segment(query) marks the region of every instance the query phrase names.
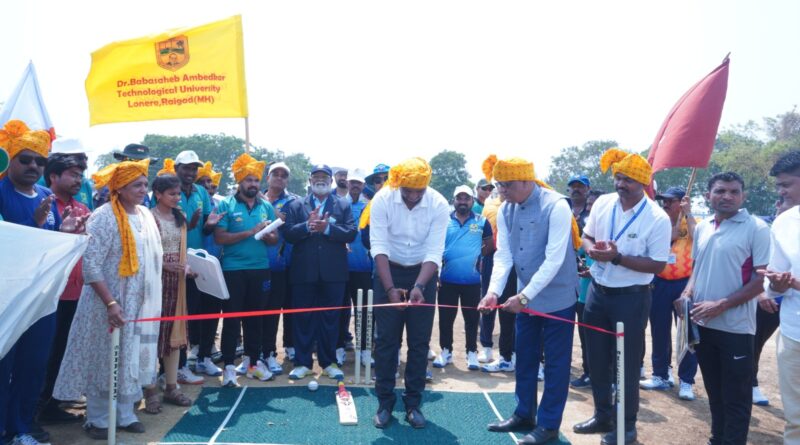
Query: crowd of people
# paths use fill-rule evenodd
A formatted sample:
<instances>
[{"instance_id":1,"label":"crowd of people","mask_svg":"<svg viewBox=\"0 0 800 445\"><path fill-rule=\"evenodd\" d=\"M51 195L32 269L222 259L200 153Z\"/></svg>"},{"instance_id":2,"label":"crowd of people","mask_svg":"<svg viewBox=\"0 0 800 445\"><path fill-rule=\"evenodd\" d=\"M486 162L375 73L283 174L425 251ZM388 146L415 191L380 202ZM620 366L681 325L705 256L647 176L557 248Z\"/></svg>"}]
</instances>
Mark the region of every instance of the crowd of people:
<instances>
[{"instance_id":1,"label":"crowd of people","mask_svg":"<svg viewBox=\"0 0 800 445\"><path fill-rule=\"evenodd\" d=\"M351 310L310 311L292 314L223 319L217 352L218 319L131 323L140 318L355 305L357 292L375 291L374 351L355 345L363 365L374 366L378 408L372 423L382 429L392 424L402 342L406 345L403 401L406 421L415 428L424 428L423 390L432 377L429 367L444 368L461 358L469 371L515 372L517 408L507 419L487 425L492 432L527 432L519 443L540 445L558 437L570 387L591 387L595 415L573 426L575 434L602 433L601 444L617 444L614 410L614 336L580 326L581 376L571 377L574 319L612 332L617 322L625 323L625 443L635 442L640 390L667 390L674 386L672 332L675 317L687 313L699 332L699 343L678 362L679 398L694 401L694 378L699 365L711 413L710 444L745 444L753 405L768 403L757 385L758 358L765 343L779 325L778 366L786 422L785 443L800 443L800 326L797 320L800 284L800 150L786 152L771 169L781 200L772 227L743 208L746 183L735 171L713 174L703 190L711 215L696 219L688 193L676 185L650 199L651 167L640 155L609 148L598 168L613 175L614 192L593 191L590 180L578 171L570 178L566 197L538 178L530 160L486 158L477 186L461 185L447 198L430 186L432 171L426 160L414 157L391 167L380 163L369 175L319 163L308 172L293 172L285 162L266 163L242 153L230 168L237 187L224 197L217 194L222 174L189 150L164 161L155 178L147 178L151 159L148 147L133 143L114 156L119 161L86 178L87 156L75 141L50 141L49 133L30 129L21 121L9 121L0 132L0 144L12 159L0 186L0 216L4 221L42 229L89 235L88 246L59 299L57 311L32 324L0 362L0 413L4 443L33 445L50 440L40 424L81 421L89 438L106 439L109 425L110 328L121 330L116 425L134 434L146 431L135 409L144 400L143 412L158 415L164 403L189 407L193 402L179 387L217 376L224 387L238 387L240 376L267 382L286 370L293 381L309 377L316 362L328 378L341 379L347 349L352 349ZM219 258L230 298L225 301L200 291L187 261L187 249L202 249ZM291 174L308 176L308 194L303 198L286 190ZM454 350L454 324L460 304L464 324L463 355ZM644 378L645 334L650 323L652 376ZM438 309L439 353L429 345ZM254 235L279 218L284 224L259 239ZM499 313L499 356L494 356L493 331ZM283 362L277 348L282 318ZM374 330L363 322L361 338ZM543 379L541 400L536 389Z\"/></svg>"}]
</instances>

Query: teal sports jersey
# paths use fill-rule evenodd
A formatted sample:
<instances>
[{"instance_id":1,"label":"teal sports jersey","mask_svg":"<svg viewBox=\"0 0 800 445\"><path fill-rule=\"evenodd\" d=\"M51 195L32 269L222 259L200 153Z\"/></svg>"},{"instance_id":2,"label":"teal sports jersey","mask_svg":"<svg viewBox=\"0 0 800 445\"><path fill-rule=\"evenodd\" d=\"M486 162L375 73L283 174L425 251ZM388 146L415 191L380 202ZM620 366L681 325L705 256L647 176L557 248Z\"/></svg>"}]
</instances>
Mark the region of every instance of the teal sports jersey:
<instances>
[{"instance_id":1,"label":"teal sports jersey","mask_svg":"<svg viewBox=\"0 0 800 445\"><path fill-rule=\"evenodd\" d=\"M447 230L441 275L441 281L453 284L462 284L466 285L479 284L481 279L478 265L483 239L492 236L491 224L483 217L472 213L462 226L454 211L451 216Z\"/></svg>"},{"instance_id":2,"label":"teal sports jersey","mask_svg":"<svg viewBox=\"0 0 800 445\"><path fill-rule=\"evenodd\" d=\"M247 204L239 199L238 194L221 200L217 211L221 213L226 212L217 226L231 233L236 233L252 230L255 226L264 221L274 221L276 217L273 206L265 200L257 198L254 207L250 209ZM236 243L222 246L222 269L225 271L270 269L268 246L262 240L256 240L252 235Z\"/></svg>"}]
</instances>

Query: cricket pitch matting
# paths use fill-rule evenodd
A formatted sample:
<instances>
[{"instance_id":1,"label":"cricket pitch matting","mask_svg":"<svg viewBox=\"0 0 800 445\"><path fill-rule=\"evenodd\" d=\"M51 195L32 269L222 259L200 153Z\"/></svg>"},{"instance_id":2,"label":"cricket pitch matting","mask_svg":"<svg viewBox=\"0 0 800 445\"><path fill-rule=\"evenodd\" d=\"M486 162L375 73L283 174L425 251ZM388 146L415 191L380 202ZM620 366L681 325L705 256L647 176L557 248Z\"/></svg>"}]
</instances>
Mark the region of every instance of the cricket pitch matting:
<instances>
[{"instance_id":1,"label":"cricket pitch matting","mask_svg":"<svg viewBox=\"0 0 800 445\"><path fill-rule=\"evenodd\" d=\"M305 385L267 388L204 388L194 404L178 423L166 434L161 443L166 445L235 444L306 444L314 445L389 444L512 444L524 434L494 433L487 431L486 425L501 416L506 417L512 414L516 405L513 393L502 393L425 391L422 410L428 422L426 429L415 430L405 422L400 388L392 422L385 430L373 428L372 418L378 407L373 388L349 387L357 408L358 426L340 426L335 396L336 385L324 385L314 392L308 390ZM553 444L570 444L562 434L560 441L552 441Z\"/></svg>"}]
</instances>

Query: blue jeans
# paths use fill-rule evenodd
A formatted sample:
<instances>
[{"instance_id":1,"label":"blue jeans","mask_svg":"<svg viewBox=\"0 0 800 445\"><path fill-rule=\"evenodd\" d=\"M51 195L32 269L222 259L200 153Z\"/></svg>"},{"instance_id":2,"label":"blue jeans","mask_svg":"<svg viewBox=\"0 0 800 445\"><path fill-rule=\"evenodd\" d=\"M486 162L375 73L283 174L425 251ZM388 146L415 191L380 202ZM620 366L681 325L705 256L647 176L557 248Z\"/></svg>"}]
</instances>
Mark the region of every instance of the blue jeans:
<instances>
[{"instance_id":1,"label":"blue jeans","mask_svg":"<svg viewBox=\"0 0 800 445\"><path fill-rule=\"evenodd\" d=\"M680 295L688 282L688 278L677 280L667 280L655 277L653 281L652 300L649 317L652 340L652 351L651 356L654 375L666 380L671 359L672 351L672 335L671 330L674 312L673 303ZM678 372L680 380L694 385L694 378L697 372L697 360L694 353L688 352L679 365Z\"/></svg>"}]
</instances>

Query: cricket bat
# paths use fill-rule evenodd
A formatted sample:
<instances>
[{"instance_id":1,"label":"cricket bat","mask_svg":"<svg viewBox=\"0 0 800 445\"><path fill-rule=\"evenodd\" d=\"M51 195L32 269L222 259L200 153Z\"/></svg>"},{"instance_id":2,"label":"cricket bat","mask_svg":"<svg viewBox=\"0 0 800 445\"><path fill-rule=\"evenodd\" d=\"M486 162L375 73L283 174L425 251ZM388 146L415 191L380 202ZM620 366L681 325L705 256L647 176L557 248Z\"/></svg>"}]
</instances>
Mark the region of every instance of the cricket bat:
<instances>
[{"instance_id":1,"label":"cricket bat","mask_svg":"<svg viewBox=\"0 0 800 445\"><path fill-rule=\"evenodd\" d=\"M351 393L345 387L344 382L340 381L338 384L338 389L336 393L336 399L339 415L339 422L343 425L357 425L358 421L356 409Z\"/></svg>"}]
</instances>

